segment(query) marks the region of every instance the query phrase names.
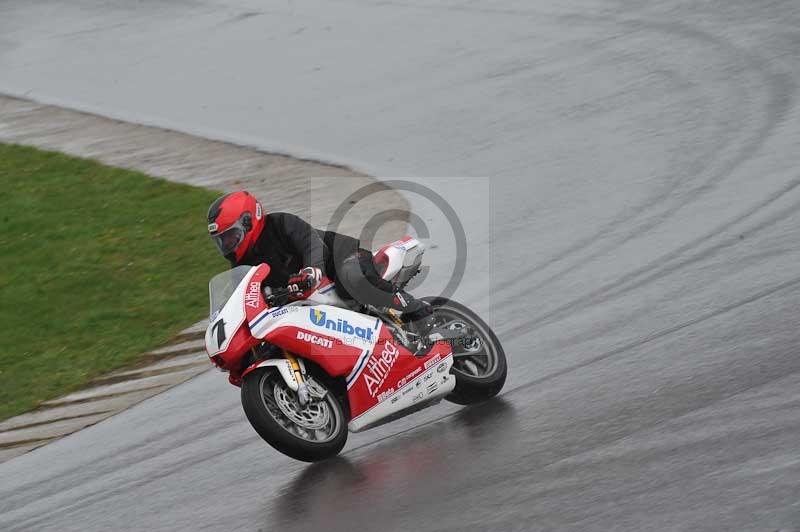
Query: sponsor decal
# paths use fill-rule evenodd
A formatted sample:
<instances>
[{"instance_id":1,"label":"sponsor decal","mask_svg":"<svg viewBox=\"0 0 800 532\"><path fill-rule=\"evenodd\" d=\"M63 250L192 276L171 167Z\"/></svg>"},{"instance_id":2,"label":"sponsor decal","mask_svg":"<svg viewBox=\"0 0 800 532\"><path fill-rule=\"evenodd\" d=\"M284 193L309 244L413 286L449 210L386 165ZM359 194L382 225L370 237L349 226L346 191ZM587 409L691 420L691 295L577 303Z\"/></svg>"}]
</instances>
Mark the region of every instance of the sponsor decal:
<instances>
[{"instance_id":1,"label":"sponsor decal","mask_svg":"<svg viewBox=\"0 0 800 532\"><path fill-rule=\"evenodd\" d=\"M427 373L424 377L423 380L426 382L431 379L434 375L434 373L430 372L431 373Z\"/></svg>"},{"instance_id":2,"label":"sponsor decal","mask_svg":"<svg viewBox=\"0 0 800 532\"><path fill-rule=\"evenodd\" d=\"M441 355L437 354L429 360L427 360L424 364L424 368L427 369L433 365L441 360Z\"/></svg>"},{"instance_id":3,"label":"sponsor decal","mask_svg":"<svg viewBox=\"0 0 800 532\"><path fill-rule=\"evenodd\" d=\"M445 363L443 363L438 366L437 366L436 370L438 373L442 373L443 372L447 369L447 364Z\"/></svg>"},{"instance_id":4,"label":"sponsor decal","mask_svg":"<svg viewBox=\"0 0 800 532\"><path fill-rule=\"evenodd\" d=\"M421 400L423 398L423 394L424 393L420 392L411 398L411 402L412 404L417 402Z\"/></svg>"},{"instance_id":5,"label":"sponsor decal","mask_svg":"<svg viewBox=\"0 0 800 532\"><path fill-rule=\"evenodd\" d=\"M403 378L399 380L397 384L398 388L402 387L412 379L419 373L420 373L421 369L422 368L418 367L413 370L413 371Z\"/></svg>"},{"instance_id":6,"label":"sponsor decal","mask_svg":"<svg viewBox=\"0 0 800 532\"><path fill-rule=\"evenodd\" d=\"M254 308L259 308L260 296L259 292L260 290L260 283L255 281L250 282L247 290L245 294L245 305Z\"/></svg>"},{"instance_id":7,"label":"sponsor decal","mask_svg":"<svg viewBox=\"0 0 800 532\"><path fill-rule=\"evenodd\" d=\"M400 398L400 395L396 395L394 396L393 396L390 402L393 404L397 402Z\"/></svg>"},{"instance_id":8,"label":"sponsor decal","mask_svg":"<svg viewBox=\"0 0 800 532\"><path fill-rule=\"evenodd\" d=\"M309 310L310 320L314 325L349 335L353 335L367 341L371 341L373 337L373 330L369 328L354 327L345 319L327 319L326 312L313 308Z\"/></svg>"},{"instance_id":9,"label":"sponsor decal","mask_svg":"<svg viewBox=\"0 0 800 532\"><path fill-rule=\"evenodd\" d=\"M283 308L283 307L275 310L269 311L264 311L259 314L258 317L249 324L251 329L251 330L255 330L265 319L270 319L278 317L288 313L296 311L296 307L289 307Z\"/></svg>"},{"instance_id":10,"label":"sponsor decal","mask_svg":"<svg viewBox=\"0 0 800 532\"><path fill-rule=\"evenodd\" d=\"M318 345L322 347L329 348L333 347L333 343L330 339L322 338L307 332L302 331L298 331L296 338L311 344Z\"/></svg>"},{"instance_id":11,"label":"sponsor decal","mask_svg":"<svg viewBox=\"0 0 800 532\"><path fill-rule=\"evenodd\" d=\"M427 387L427 391L428 395L433 394L438 388L438 384L435 382L431 382Z\"/></svg>"},{"instance_id":12,"label":"sponsor decal","mask_svg":"<svg viewBox=\"0 0 800 532\"><path fill-rule=\"evenodd\" d=\"M379 355L374 353L367 362L363 374L370 396L375 397L378 391L385 381L389 374L392 367L399 356L399 350L395 345L390 342L386 342L383 349Z\"/></svg>"},{"instance_id":13,"label":"sponsor decal","mask_svg":"<svg viewBox=\"0 0 800 532\"><path fill-rule=\"evenodd\" d=\"M394 394L395 390L392 386L385 391L380 393L377 398L379 402L382 401L391 395Z\"/></svg>"},{"instance_id":14,"label":"sponsor decal","mask_svg":"<svg viewBox=\"0 0 800 532\"><path fill-rule=\"evenodd\" d=\"M208 228L209 232L212 233L216 232L218 229L218 224L214 222L213 223L209 223Z\"/></svg>"}]
</instances>

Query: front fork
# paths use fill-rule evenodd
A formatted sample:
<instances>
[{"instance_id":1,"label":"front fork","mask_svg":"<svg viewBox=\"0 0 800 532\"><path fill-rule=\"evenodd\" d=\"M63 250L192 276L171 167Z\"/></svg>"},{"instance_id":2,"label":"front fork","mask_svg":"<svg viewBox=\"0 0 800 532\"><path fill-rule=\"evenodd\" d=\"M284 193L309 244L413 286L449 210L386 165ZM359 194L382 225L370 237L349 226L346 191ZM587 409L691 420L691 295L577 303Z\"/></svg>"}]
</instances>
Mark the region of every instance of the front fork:
<instances>
[{"instance_id":1,"label":"front fork","mask_svg":"<svg viewBox=\"0 0 800 532\"><path fill-rule=\"evenodd\" d=\"M317 384L315 380L308 375L304 361L285 349L281 349L277 351L272 351L268 357L254 364L244 372L244 375L257 368L268 367L275 368L289 389L297 394L298 401L301 406L305 406L313 399L322 400L327 392L324 388Z\"/></svg>"},{"instance_id":2,"label":"front fork","mask_svg":"<svg viewBox=\"0 0 800 532\"><path fill-rule=\"evenodd\" d=\"M310 400L311 396L307 382L304 367L294 355L283 349L283 355L289 363L293 372L295 380L298 385L297 393L298 401L301 406L307 405Z\"/></svg>"}]
</instances>

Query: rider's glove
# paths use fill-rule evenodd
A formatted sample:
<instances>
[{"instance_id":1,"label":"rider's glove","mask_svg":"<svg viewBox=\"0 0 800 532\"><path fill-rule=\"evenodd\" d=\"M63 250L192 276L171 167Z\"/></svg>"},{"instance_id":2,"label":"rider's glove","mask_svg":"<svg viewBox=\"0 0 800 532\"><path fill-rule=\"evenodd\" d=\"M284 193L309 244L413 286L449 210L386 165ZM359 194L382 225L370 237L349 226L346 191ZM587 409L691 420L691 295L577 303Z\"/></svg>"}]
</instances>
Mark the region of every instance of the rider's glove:
<instances>
[{"instance_id":1,"label":"rider's glove","mask_svg":"<svg viewBox=\"0 0 800 532\"><path fill-rule=\"evenodd\" d=\"M311 267L306 267L296 274L289 277L288 284L289 292L301 293L306 291L315 289L321 282L323 274L321 268Z\"/></svg>"}]
</instances>

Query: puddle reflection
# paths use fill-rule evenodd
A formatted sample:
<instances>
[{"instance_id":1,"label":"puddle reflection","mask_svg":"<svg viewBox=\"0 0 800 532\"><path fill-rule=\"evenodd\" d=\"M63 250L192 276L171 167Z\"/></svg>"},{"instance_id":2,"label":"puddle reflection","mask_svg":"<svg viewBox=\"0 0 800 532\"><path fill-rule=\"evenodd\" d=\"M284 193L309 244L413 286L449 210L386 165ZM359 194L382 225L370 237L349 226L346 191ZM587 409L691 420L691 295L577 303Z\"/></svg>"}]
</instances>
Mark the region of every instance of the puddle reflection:
<instances>
[{"instance_id":1,"label":"puddle reflection","mask_svg":"<svg viewBox=\"0 0 800 532\"><path fill-rule=\"evenodd\" d=\"M308 466L282 491L274 505L269 508L267 521L271 528L279 525L284 530L306 530L318 526L331 530L356 530L361 526L375 527L386 516L396 518L417 505L435 501L438 494L451 493L463 482L473 482L490 463L499 460L505 453L497 451L515 438L514 408L499 397L488 402L464 409L445 419L367 447L353 450L337 458Z\"/></svg>"}]
</instances>

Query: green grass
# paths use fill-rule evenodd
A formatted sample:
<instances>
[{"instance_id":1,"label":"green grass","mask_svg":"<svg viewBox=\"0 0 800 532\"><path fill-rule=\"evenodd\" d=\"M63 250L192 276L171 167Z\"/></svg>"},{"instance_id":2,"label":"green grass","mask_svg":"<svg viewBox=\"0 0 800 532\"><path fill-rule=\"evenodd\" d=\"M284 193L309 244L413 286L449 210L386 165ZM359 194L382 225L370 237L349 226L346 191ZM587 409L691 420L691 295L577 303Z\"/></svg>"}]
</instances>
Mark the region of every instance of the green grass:
<instances>
[{"instance_id":1,"label":"green grass","mask_svg":"<svg viewBox=\"0 0 800 532\"><path fill-rule=\"evenodd\" d=\"M80 388L94 377L136 361L137 357L203 317L207 312L207 280L227 266L207 237L205 218L207 207L217 194L207 190L167 182L136 172L113 168L91 161L21 146L0 144L0 367L0 420L30 409L43 401Z\"/></svg>"}]
</instances>

